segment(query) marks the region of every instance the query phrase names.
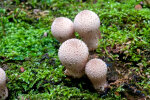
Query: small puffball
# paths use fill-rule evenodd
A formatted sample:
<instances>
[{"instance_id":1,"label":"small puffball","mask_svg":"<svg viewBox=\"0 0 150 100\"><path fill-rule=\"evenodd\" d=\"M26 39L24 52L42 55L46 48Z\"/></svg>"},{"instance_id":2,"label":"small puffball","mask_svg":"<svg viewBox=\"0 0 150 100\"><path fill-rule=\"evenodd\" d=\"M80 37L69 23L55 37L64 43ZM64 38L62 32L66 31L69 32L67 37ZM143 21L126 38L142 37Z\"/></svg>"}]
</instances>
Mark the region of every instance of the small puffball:
<instances>
[{"instance_id":1,"label":"small puffball","mask_svg":"<svg viewBox=\"0 0 150 100\"><path fill-rule=\"evenodd\" d=\"M82 11L76 15L75 19L74 20L74 27L75 31L79 33L79 34L83 40L87 45L90 51L93 50L95 50L98 46L98 40L99 40L101 36L100 35L99 26L100 28L100 20L97 14L92 11L88 10L84 10Z\"/></svg>"},{"instance_id":2,"label":"small puffball","mask_svg":"<svg viewBox=\"0 0 150 100\"><path fill-rule=\"evenodd\" d=\"M74 27L73 22L69 19L65 17L60 17L56 18L53 22L51 26L51 30L52 34L58 41L62 43L63 42L67 40L75 37L74 32Z\"/></svg>"},{"instance_id":3,"label":"small puffball","mask_svg":"<svg viewBox=\"0 0 150 100\"><path fill-rule=\"evenodd\" d=\"M107 71L107 66L105 62L100 59L94 58L95 59L91 59L86 65L85 69L85 73L88 77L92 83L94 87L97 91L103 91L104 89L107 85L106 77Z\"/></svg>"},{"instance_id":4,"label":"small puffball","mask_svg":"<svg viewBox=\"0 0 150 100\"><path fill-rule=\"evenodd\" d=\"M82 41L78 39L70 39L66 41L62 43L62 44L59 49L58 54L59 58L61 62L65 67L66 68L65 73L66 75L71 76L75 78L79 78L83 76L84 74L84 69L87 62L89 53L87 45Z\"/></svg>"}]
</instances>

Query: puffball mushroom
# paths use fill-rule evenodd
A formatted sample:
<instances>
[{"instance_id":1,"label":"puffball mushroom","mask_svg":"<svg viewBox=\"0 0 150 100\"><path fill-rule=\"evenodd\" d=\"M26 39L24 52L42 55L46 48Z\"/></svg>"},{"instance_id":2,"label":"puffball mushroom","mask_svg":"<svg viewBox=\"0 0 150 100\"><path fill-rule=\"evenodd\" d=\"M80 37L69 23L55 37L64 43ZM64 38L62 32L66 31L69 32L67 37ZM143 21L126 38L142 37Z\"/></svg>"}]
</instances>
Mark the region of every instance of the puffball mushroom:
<instances>
[{"instance_id":1,"label":"puffball mushroom","mask_svg":"<svg viewBox=\"0 0 150 100\"><path fill-rule=\"evenodd\" d=\"M67 40L67 39L74 38L75 37L74 32L74 27L73 22L69 19L65 17L60 17L56 18L53 22L51 26L51 30L52 34L58 41L62 43L63 42Z\"/></svg>"},{"instance_id":2,"label":"puffball mushroom","mask_svg":"<svg viewBox=\"0 0 150 100\"><path fill-rule=\"evenodd\" d=\"M6 75L5 71L1 68L0 69L0 100L3 100L7 98L8 96L8 91L6 85Z\"/></svg>"},{"instance_id":3,"label":"puffball mushroom","mask_svg":"<svg viewBox=\"0 0 150 100\"><path fill-rule=\"evenodd\" d=\"M105 62L100 59L96 58L92 59L86 64L85 70L85 73L92 83L94 87L97 91L104 91L104 89L107 85L106 77L107 71L107 66Z\"/></svg>"},{"instance_id":4,"label":"puffball mushroom","mask_svg":"<svg viewBox=\"0 0 150 100\"><path fill-rule=\"evenodd\" d=\"M98 46L98 40L99 40L101 36L100 35L99 26L100 28L100 20L97 14L92 11L88 10L84 10L82 11L76 15L75 19L74 20L74 27L75 31L79 33L79 34L83 40L87 45L90 51L93 50L95 50Z\"/></svg>"},{"instance_id":5,"label":"puffball mushroom","mask_svg":"<svg viewBox=\"0 0 150 100\"><path fill-rule=\"evenodd\" d=\"M62 44L59 49L58 54L58 56L62 64L63 65L64 65L66 69L65 72L66 75L71 76L75 78L79 78L83 76L84 74L84 69L87 62L89 53L87 45L82 41L78 39L73 39L75 38L71 39L70 39L62 43Z\"/></svg>"}]
</instances>

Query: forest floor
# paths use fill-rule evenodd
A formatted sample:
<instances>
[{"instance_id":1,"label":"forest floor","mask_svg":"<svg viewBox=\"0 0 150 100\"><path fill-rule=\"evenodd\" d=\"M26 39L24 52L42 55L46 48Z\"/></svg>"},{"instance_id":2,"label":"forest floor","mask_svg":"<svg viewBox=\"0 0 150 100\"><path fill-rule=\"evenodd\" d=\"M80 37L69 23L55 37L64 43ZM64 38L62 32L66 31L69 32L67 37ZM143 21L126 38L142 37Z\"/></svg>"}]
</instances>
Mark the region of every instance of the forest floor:
<instances>
[{"instance_id":1,"label":"forest floor","mask_svg":"<svg viewBox=\"0 0 150 100\"><path fill-rule=\"evenodd\" d=\"M142 0L96 0L92 1L80 0L59 0L40 0L42 1L34 0L5 0L4 2L0 1L0 15L1 13L0 19L1 21L0 26L0 66L6 71L7 77L7 86L9 91L9 95L8 100L60 100L83 100L81 99L90 100L97 100L101 99L116 100L139 100L150 99L150 9L148 4L142 2ZM99 46L94 52L90 52L90 58L100 58L104 60L107 64L108 68L107 80L109 85L103 93L99 93L93 88L92 84L86 76L80 79L74 79L63 74L65 69L58 58L58 50L61 44L52 36L51 31L51 25L56 17L68 17L73 21L76 15L81 11L86 9L90 10L94 12L99 16L101 23L100 29L102 38L99 41ZM76 32L77 39L79 37Z\"/></svg>"}]
</instances>

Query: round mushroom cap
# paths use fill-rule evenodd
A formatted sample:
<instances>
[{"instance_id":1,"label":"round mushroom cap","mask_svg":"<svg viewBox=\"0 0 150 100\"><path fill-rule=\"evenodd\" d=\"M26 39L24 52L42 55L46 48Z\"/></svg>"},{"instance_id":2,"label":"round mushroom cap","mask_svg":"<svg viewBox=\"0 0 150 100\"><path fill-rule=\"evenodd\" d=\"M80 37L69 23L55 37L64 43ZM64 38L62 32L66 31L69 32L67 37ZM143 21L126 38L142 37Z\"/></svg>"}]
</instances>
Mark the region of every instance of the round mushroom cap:
<instances>
[{"instance_id":1,"label":"round mushroom cap","mask_svg":"<svg viewBox=\"0 0 150 100\"><path fill-rule=\"evenodd\" d=\"M85 68L85 72L90 79L98 79L104 76L106 76L107 72L107 66L105 62L100 59L96 58L92 59L87 63Z\"/></svg>"},{"instance_id":2,"label":"round mushroom cap","mask_svg":"<svg viewBox=\"0 0 150 100\"><path fill-rule=\"evenodd\" d=\"M0 69L0 86L6 84L6 75L5 71L1 68Z\"/></svg>"},{"instance_id":3,"label":"round mushroom cap","mask_svg":"<svg viewBox=\"0 0 150 100\"><path fill-rule=\"evenodd\" d=\"M87 62L89 53L87 45L82 41L78 39L70 39L66 41L62 43L62 44L59 49L58 54L59 58L61 62L66 68L67 69L71 71L72 72L80 72L81 70L81 73L84 69L86 62Z\"/></svg>"},{"instance_id":4,"label":"round mushroom cap","mask_svg":"<svg viewBox=\"0 0 150 100\"><path fill-rule=\"evenodd\" d=\"M98 29L100 26L100 20L97 14L92 11L88 10L84 10L82 11L76 15L75 19L74 20L74 27L75 31L79 33L81 36L92 31L93 30Z\"/></svg>"},{"instance_id":5,"label":"round mushroom cap","mask_svg":"<svg viewBox=\"0 0 150 100\"><path fill-rule=\"evenodd\" d=\"M51 26L51 30L52 34L59 42L63 42L68 39L73 38L75 37L74 32L74 27L73 23L70 19L63 17L60 17L56 18L53 22Z\"/></svg>"}]
</instances>

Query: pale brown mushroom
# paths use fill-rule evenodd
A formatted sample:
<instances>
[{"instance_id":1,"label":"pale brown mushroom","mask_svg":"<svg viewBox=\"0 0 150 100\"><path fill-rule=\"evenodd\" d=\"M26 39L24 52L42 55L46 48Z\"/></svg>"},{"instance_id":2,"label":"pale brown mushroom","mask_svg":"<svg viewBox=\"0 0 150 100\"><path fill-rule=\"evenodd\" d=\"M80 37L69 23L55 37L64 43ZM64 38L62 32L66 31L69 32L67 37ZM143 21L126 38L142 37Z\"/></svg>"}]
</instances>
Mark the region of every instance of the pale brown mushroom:
<instances>
[{"instance_id":1,"label":"pale brown mushroom","mask_svg":"<svg viewBox=\"0 0 150 100\"><path fill-rule=\"evenodd\" d=\"M67 40L75 37L74 32L74 27L73 22L69 19L65 17L60 17L56 18L53 22L51 26L51 30L52 34L58 41L62 43L63 42Z\"/></svg>"},{"instance_id":2,"label":"pale brown mushroom","mask_svg":"<svg viewBox=\"0 0 150 100\"><path fill-rule=\"evenodd\" d=\"M92 59L86 64L85 70L85 73L88 77L92 83L94 87L97 91L103 91L104 89L107 85L106 77L107 71L107 66L105 62L100 59L96 58Z\"/></svg>"},{"instance_id":3,"label":"pale brown mushroom","mask_svg":"<svg viewBox=\"0 0 150 100\"><path fill-rule=\"evenodd\" d=\"M84 10L82 11L76 15L75 19L74 20L74 27L75 31L79 33L79 34L83 40L87 45L90 51L93 50L95 50L98 46L98 42L101 36L100 35L99 26L100 28L100 20L97 14L89 10Z\"/></svg>"}]
</instances>

